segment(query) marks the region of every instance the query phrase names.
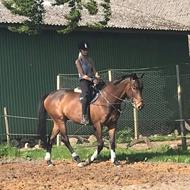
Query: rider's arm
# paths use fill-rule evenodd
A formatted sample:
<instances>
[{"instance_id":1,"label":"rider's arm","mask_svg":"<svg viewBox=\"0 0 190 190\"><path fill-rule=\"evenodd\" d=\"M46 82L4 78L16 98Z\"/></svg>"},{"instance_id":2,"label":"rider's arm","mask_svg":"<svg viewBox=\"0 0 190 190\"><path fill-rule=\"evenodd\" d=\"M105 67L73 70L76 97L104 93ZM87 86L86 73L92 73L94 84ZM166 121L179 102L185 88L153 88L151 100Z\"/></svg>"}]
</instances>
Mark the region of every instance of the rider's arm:
<instances>
[{"instance_id":1,"label":"rider's arm","mask_svg":"<svg viewBox=\"0 0 190 190\"><path fill-rule=\"evenodd\" d=\"M98 84L100 79L100 77L94 66L94 64L92 64L92 67L95 78L91 81L95 84Z\"/></svg>"},{"instance_id":2,"label":"rider's arm","mask_svg":"<svg viewBox=\"0 0 190 190\"><path fill-rule=\"evenodd\" d=\"M95 78L98 78L99 80L100 77L98 73L95 68L94 63L94 62L91 58L91 62L93 71Z\"/></svg>"},{"instance_id":3,"label":"rider's arm","mask_svg":"<svg viewBox=\"0 0 190 190\"><path fill-rule=\"evenodd\" d=\"M94 66L93 67L93 71L95 78L100 78L100 77Z\"/></svg>"}]
</instances>

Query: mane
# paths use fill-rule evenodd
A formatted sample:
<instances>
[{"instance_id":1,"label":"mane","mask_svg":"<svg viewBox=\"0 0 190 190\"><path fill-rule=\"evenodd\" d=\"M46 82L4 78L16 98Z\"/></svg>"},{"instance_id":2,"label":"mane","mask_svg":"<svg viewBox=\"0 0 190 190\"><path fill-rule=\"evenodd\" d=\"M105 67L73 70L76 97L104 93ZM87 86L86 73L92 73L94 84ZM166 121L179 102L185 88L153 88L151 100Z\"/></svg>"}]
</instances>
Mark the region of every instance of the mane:
<instances>
[{"instance_id":1,"label":"mane","mask_svg":"<svg viewBox=\"0 0 190 190\"><path fill-rule=\"evenodd\" d=\"M137 77L136 73L131 73L133 74L129 74L123 75L117 79L113 81L113 84L116 85L120 83L122 81L128 78L130 78L134 80L139 78Z\"/></svg>"},{"instance_id":2,"label":"mane","mask_svg":"<svg viewBox=\"0 0 190 190\"><path fill-rule=\"evenodd\" d=\"M106 87L106 83L101 79L97 85L96 84L96 89L101 90Z\"/></svg>"}]
</instances>

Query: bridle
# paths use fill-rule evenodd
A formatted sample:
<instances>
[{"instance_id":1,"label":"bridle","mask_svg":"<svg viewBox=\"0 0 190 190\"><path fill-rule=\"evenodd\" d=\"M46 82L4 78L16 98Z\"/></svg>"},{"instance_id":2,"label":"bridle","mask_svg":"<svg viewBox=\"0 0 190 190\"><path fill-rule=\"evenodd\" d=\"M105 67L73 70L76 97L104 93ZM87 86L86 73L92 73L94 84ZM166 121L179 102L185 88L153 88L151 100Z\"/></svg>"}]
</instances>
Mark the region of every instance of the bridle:
<instances>
[{"instance_id":1,"label":"bridle","mask_svg":"<svg viewBox=\"0 0 190 190\"><path fill-rule=\"evenodd\" d=\"M123 101L125 106L123 110L126 108L126 99L122 99L112 94L108 94L120 101L120 103L113 103L108 100L104 94L104 92L100 91L99 90L100 95L101 95L108 105L110 105L113 109L117 111L121 114L122 112L123 111L115 106L116 105L120 105ZM130 101L132 104L131 98Z\"/></svg>"},{"instance_id":2,"label":"bridle","mask_svg":"<svg viewBox=\"0 0 190 190\"><path fill-rule=\"evenodd\" d=\"M115 99L121 101L118 103L114 103L109 100L105 94L105 93L108 94L107 92L99 90L100 95L101 95L108 105L110 105L112 108L120 113L124 112L123 111L126 107L127 102L130 102L134 108L135 106L135 104L132 97L133 97L133 95L132 96L131 98L127 98L123 99L119 97L114 95L115 94L109 93L109 96L111 96L115 98ZM115 106L117 105L121 105L122 102L124 102L124 106L125 105L123 109L120 109ZM143 101L142 99L138 102L136 102L137 106L141 101ZM133 94L133 92L131 93Z\"/></svg>"}]
</instances>

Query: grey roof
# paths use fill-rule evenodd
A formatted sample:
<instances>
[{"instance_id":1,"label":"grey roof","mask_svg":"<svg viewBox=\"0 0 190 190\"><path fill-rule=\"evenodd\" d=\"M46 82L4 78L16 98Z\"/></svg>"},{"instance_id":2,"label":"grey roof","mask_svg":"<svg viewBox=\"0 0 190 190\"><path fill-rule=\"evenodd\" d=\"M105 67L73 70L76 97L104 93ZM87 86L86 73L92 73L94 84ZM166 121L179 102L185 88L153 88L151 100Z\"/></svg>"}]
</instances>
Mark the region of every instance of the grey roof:
<instances>
[{"instance_id":1,"label":"grey roof","mask_svg":"<svg viewBox=\"0 0 190 190\"><path fill-rule=\"evenodd\" d=\"M123 4L128 4L129 7L132 7L137 10L141 10L143 12L157 16L161 18L165 18L166 19L175 21L179 23L181 23L187 26L190 26L190 1L188 0L119 0L125 3Z\"/></svg>"},{"instance_id":2,"label":"grey roof","mask_svg":"<svg viewBox=\"0 0 190 190\"><path fill-rule=\"evenodd\" d=\"M107 27L129 29L133 29L156 30L163 30L186 31L190 31L190 0L111 0L111 5L112 15ZM62 26L66 24L66 20L64 15L70 11L67 5L61 6L52 6L46 2L54 0L46 0L45 6L46 12L44 16L44 25L53 25ZM21 23L25 18L20 16L11 14L11 12L3 6L0 0L0 23ZM88 15L87 11L83 9L82 16L82 21L80 22L80 26L84 26L88 23L92 23L103 18L102 10L100 10L97 15L93 16ZM98 0L99 4L103 0Z\"/></svg>"}]
</instances>

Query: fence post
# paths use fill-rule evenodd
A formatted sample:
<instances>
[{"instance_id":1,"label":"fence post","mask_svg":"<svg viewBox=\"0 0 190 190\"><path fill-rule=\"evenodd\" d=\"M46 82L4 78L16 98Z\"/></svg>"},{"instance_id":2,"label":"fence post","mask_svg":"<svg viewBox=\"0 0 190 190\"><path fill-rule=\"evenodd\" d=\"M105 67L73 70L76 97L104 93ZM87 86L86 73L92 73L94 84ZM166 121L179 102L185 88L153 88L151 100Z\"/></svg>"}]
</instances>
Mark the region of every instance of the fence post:
<instances>
[{"instance_id":1,"label":"fence post","mask_svg":"<svg viewBox=\"0 0 190 190\"><path fill-rule=\"evenodd\" d=\"M178 102L180 122L181 135L182 145L182 149L185 150L187 149L186 139L184 127L184 123L182 111L182 107L181 96L181 89L180 76L179 69L179 65L176 65L176 70L177 86L177 92Z\"/></svg>"},{"instance_id":2,"label":"fence post","mask_svg":"<svg viewBox=\"0 0 190 190\"><path fill-rule=\"evenodd\" d=\"M6 135L7 141L7 145L10 145L10 136L8 123L7 110L5 106L4 109L4 115L5 123Z\"/></svg>"},{"instance_id":3,"label":"fence post","mask_svg":"<svg viewBox=\"0 0 190 190\"><path fill-rule=\"evenodd\" d=\"M58 73L57 78L57 85L56 83L57 86L57 90L61 89L60 88L60 75ZM58 134L56 140L57 147L58 146L60 146L60 134Z\"/></svg>"},{"instance_id":4,"label":"fence post","mask_svg":"<svg viewBox=\"0 0 190 190\"><path fill-rule=\"evenodd\" d=\"M138 112L135 107L134 109L133 107L133 111L134 123L134 138L137 139L139 138L138 129Z\"/></svg>"},{"instance_id":5,"label":"fence post","mask_svg":"<svg viewBox=\"0 0 190 190\"><path fill-rule=\"evenodd\" d=\"M112 80L112 74L111 70L108 70L108 79L110 83Z\"/></svg>"}]
</instances>

